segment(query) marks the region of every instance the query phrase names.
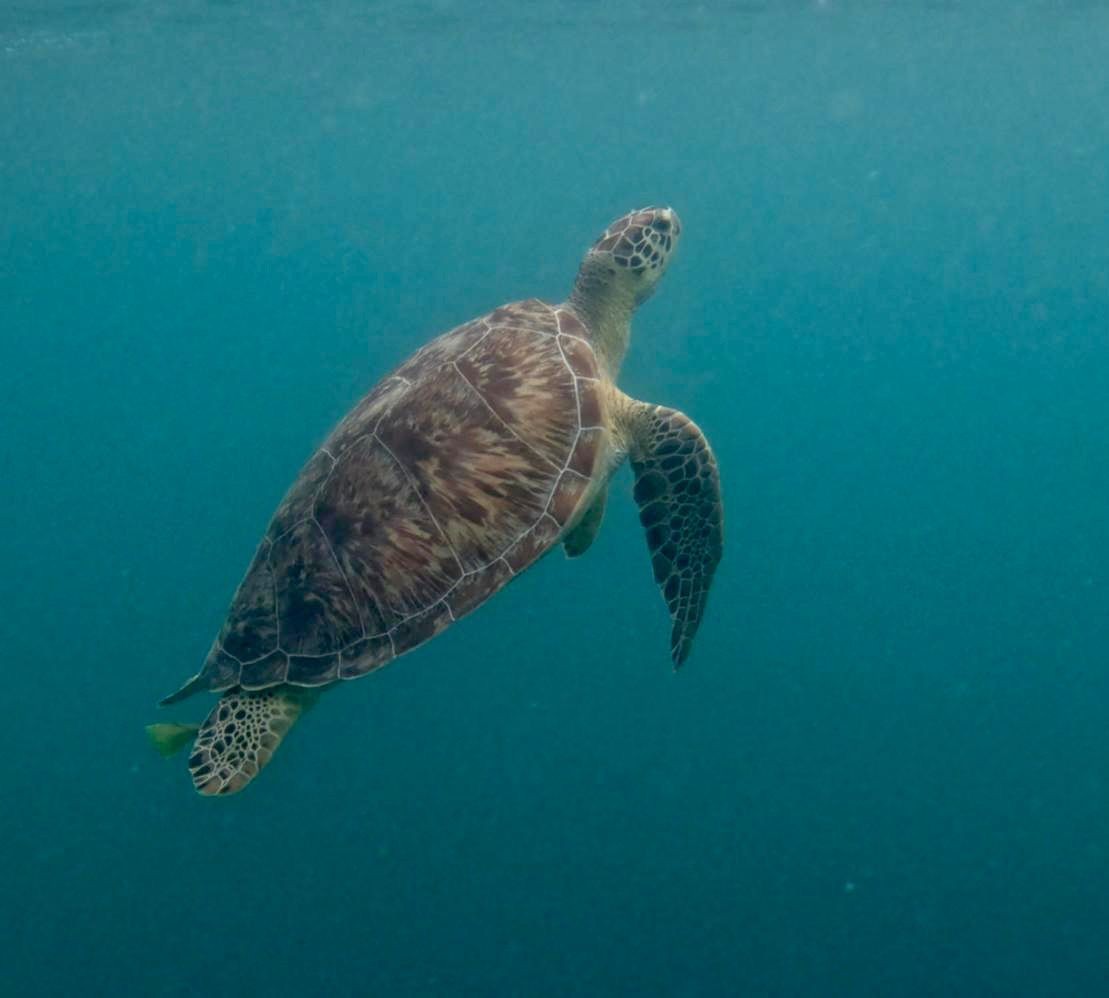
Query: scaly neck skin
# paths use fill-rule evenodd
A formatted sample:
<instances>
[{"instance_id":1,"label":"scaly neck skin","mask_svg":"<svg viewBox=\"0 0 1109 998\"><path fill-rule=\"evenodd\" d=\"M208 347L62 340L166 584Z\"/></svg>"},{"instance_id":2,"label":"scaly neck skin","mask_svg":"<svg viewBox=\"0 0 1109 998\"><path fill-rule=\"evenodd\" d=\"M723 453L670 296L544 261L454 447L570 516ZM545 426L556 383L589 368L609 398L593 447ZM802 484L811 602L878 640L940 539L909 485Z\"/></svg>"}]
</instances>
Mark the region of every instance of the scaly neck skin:
<instances>
[{"instance_id":1,"label":"scaly neck skin","mask_svg":"<svg viewBox=\"0 0 1109 998\"><path fill-rule=\"evenodd\" d=\"M567 304L576 312L592 334L592 343L599 362L610 380L615 381L629 344L631 317L636 305L633 292L616 284L602 281L583 266Z\"/></svg>"}]
</instances>

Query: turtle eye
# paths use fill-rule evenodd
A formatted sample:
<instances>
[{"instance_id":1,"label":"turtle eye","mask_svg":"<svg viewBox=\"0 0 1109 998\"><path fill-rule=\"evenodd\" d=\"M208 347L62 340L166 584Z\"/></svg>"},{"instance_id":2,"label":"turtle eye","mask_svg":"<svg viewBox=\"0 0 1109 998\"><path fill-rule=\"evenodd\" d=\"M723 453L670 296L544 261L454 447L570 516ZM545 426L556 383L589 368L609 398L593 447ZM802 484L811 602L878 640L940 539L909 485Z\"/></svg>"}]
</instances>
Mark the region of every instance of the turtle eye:
<instances>
[{"instance_id":1,"label":"turtle eye","mask_svg":"<svg viewBox=\"0 0 1109 998\"><path fill-rule=\"evenodd\" d=\"M651 223L651 227L656 231L660 233L668 233L671 227L669 220L662 218L657 218Z\"/></svg>"}]
</instances>

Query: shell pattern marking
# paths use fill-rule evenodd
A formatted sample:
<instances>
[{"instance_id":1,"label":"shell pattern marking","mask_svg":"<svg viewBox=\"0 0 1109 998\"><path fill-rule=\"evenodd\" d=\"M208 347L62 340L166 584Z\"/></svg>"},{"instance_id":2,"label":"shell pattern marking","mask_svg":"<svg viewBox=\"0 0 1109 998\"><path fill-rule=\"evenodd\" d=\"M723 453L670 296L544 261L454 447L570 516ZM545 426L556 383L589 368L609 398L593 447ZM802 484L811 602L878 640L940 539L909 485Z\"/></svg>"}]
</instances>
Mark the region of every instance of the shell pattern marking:
<instances>
[{"instance_id":1,"label":"shell pattern marking","mask_svg":"<svg viewBox=\"0 0 1109 998\"><path fill-rule=\"evenodd\" d=\"M233 602L226 622L192 689L259 689L283 683L312 687L362 675L429 639L481 603L553 545L576 514L606 448L605 414L595 358L586 330L572 311L531 300L502 307L429 343L356 405L309 461L279 507Z\"/></svg>"}]
</instances>

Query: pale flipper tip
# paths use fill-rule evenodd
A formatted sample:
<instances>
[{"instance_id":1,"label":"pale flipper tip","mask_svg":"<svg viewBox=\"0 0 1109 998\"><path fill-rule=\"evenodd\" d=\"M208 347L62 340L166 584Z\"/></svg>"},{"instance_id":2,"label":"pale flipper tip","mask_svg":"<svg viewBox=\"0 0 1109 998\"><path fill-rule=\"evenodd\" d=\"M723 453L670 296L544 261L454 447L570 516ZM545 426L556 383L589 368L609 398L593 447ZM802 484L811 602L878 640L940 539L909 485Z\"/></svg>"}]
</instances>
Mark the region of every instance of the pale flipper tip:
<instances>
[{"instance_id":1,"label":"pale flipper tip","mask_svg":"<svg viewBox=\"0 0 1109 998\"><path fill-rule=\"evenodd\" d=\"M145 730L152 745L162 756L169 757L177 753L183 748L196 736L200 726L196 724L164 723L155 723L146 726Z\"/></svg>"}]
</instances>

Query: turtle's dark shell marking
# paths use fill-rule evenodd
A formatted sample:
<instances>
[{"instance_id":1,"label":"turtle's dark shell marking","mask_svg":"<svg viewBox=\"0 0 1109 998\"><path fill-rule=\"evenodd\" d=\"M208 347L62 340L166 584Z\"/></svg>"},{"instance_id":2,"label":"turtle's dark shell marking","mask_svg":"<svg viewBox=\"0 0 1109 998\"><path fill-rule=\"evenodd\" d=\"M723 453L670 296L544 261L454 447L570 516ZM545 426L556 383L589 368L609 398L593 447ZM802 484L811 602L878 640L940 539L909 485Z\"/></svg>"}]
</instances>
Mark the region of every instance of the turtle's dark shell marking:
<instances>
[{"instance_id":1,"label":"turtle's dark shell marking","mask_svg":"<svg viewBox=\"0 0 1109 998\"><path fill-rule=\"evenodd\" d=\"M279 507L232 604L230 614L199 675L178 694L240 686L253 691L283 683L314 687L363 675L430 638L473 609L553 545L576 514L608 447L603 398L588 332L571 309L531 300L506 306L435 339L368 394L337 427L305 467Z\"/></svg>"}]
</instances>

